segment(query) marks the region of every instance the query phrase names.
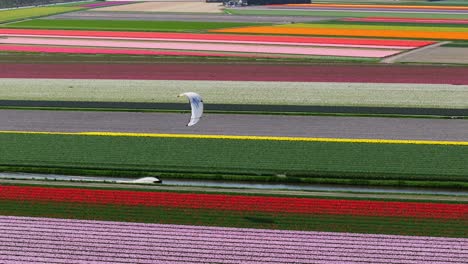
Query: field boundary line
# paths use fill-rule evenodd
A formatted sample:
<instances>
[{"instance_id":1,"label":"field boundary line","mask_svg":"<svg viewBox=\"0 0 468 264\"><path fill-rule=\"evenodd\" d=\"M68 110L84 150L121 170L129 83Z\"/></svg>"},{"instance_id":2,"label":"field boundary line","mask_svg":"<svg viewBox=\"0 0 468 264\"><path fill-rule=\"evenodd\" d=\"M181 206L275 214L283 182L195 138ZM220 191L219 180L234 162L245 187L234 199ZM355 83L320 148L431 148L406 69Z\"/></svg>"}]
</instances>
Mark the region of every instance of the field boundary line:
<instances>
[{"instance_id":1,"label":"field boundary line","mask_svg":"<svg viewBox=\"0 0 468 264\"><path fill-rule=\"evenodd\" d=\"M413 50L403 51L394 55L392 55L381 60L381 63L394 63L396 62L400 59L408 55L409 55L420 52L430 49L435 48L451 43L451 41L442 41L436 43L418 48L412 49Z\"/></svg>"},{"instance_id":2,"label":"field boundary line","mask_svg":"<svg viewBox=\"0 0 468 264\"><path fill-rule=\"evenodd\" d=\"M272 136L250 136L228 135L213 135L191 134L169 134L147 133L110 132L57 132L35 131L0 131L0 134L21 134L44 135L63 135L86 136L123 137L140 137L163 138L174 138L197 139L218 139L239 140L270 141L287 141L310 142L348 143L359 143L382 144L406 144L429 145L445 145L468 146L468 141L448 141L426 140L413 140L391 139L364 139L342 138L324 138L302 137Z\"/></svg>"}]
</instances>

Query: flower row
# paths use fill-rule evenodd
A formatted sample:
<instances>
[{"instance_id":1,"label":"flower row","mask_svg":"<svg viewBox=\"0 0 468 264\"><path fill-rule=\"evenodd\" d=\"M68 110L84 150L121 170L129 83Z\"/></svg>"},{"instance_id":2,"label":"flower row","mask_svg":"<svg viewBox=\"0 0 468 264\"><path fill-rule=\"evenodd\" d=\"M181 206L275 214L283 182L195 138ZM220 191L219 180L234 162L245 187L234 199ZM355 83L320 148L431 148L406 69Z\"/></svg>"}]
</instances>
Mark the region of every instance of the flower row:
<instances>
[{"instance_id":1,"label":"flower row","mask_svg":"<svg viewBox=\"0 0 468 264\"><path fill-rule=\"evenodd\" d=\"M464 245L468 239L455 239L431 237L422 238L407 236L398 236L320 232L270 230L271 240L262 239L266 230L175 225L148 224L38 218L24 217L0 217L0 262L16 263L43 262L60 262L133 263L208 263L320 263L324 264L339 263L461 263L468 252ZM303 242L289 242L292 235ZM244 236L233 243L232 238L240 234ZM14 231L11 225L16 225L19 231ZM141 228L145 229L147 233L138 233ZM80 227L80 233L73 232ZM159 237L162 232L165 237Z\"/></svg>"},{"instance_id":2,"label":"flower row","mask_svg":"<svg viewBox=\"0 0 468 264\"><path fill-rule=\"evenodd\" d=\"M99 204L108 204L132 206L145 206L202 209L285 213L347 215L361 216L404 217L450 219L468 219L468 204L453 204L417 202L375 201L328 199L281 197L251 196L212 194L196 194L161 192L151 192L120 190L103 190L60 188L34 187L10 186L0 186L0 199L9 200L65 202Z\"/></svg>"}]
</instances>

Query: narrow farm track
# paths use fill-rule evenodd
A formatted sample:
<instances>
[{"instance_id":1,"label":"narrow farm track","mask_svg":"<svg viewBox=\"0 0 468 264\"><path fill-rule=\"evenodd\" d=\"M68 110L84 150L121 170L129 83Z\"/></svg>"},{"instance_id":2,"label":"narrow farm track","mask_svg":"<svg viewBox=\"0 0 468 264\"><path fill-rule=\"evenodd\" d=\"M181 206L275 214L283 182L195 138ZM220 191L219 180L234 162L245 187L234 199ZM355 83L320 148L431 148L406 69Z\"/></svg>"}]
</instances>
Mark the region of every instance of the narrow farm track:
<instances>
[{"instance_id":1,"label":"narrow farm track","mask_svg":"<svg viewBox=\"0 0 468 264\"><path fill-rule=\"evenodd\" d=\"M350 117L289 116L251 115L240 115L206 114L200 124L189 128L185 126L190 114L176 113L143 113L121 112L94 112L50 111L0 110L0 131L38 131L61 132L79 132L92 131L181 134L236 135L263 136L278 136L352 138L429 140L468 141L468 124L467 120L423 119L409 119Z\"/></svg>"},{"instance_id":2,"label":"narrow farm track","mask_svg":"<svg viewBox=\"0 0 468 264\"><path fill-rule=\"evenodd\" d=\"M75 79L129 79L152 80L202 80L225 81L270 81L313 82L358 82L381 83L394 83L449 84L464 85L468 84L468 67L414 66L386 65L333 65L329 64L307 65L293 65L285 64L281 65L244 63L233 64L197 63L170 63L144 64L62 63L48 64L0 63L0 78L52 78Z\"/></svg>"},{"instance_id":3,"label":"narrow farm track","mask_svg":"<svg viewBox=\"0 0 468 264\"><path fill-rule=\"evenodd\" d=\"M12 263L76 263L80 262L95 263L224 263L318 263L326 264L337 263L432 263L445 264L463 263L468 253L465 246L468 240L463 238L421 237L321 232L288 231L252 229L151 224L55 219L31 217L22 217L0 216L0 261Z\"/></svg>"},{"instance_id":4,"label":"narrow farm track","mask_svg":"<svg viewBox=\"0 0 468 264\"><path fill-rule=\"evenodd\" d=\"M423 201L464 202L468 203L468 196L464 195L450 195L424 194L420 194L382 193L354 193L327 191L311 191L291 190L269 189L243 188L225 188L197 186L182 186L160 185L123 184L98 183L88 182L47 181L46 183L42 180L22 180L0 179L0 184L13 185L21 183L22 184L32 186L43 186L66 187L97 188L102 189L126 189L151 191L167 191L192 192L215 193L223 192L228 194L251 195L289 196L317 197L330 198L334 198L338 197L342 198L361 199L387 199L396 200Z\"/></svg>"}]
</instances>

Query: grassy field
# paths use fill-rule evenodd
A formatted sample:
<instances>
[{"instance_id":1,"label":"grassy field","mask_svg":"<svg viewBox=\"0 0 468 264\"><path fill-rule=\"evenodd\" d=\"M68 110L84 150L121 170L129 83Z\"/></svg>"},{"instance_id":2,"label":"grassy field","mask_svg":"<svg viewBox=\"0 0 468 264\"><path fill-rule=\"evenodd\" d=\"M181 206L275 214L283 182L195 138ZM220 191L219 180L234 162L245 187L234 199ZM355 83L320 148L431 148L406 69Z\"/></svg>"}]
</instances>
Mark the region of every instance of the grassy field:
<instances>
[{"instance_id":1,"label":"grassy field","mask_svg":"<svg viewBox=\"0 0 468 264\"><path fill-rule=\"evenodd\" d=\"M412 23L404 22L375 22L347 21L333 20L331 21L322 21L319 23L323 25L330 24L328 25L347 26L371 26L384 27L387 29L393 29L416 28L420 29L427 28L432 28L429 30L442 30L451 31L466 30L467 26L466 24L462 24L428 23L424 23L410 22ZM306 24L314 24L318 22L309 22Z\"/></svg>"},{"instance_id":2,"label":"grassy field","mask_svg":"<svg viewBox=\"0 0 468 264\"><path fill-rule=\"evenodd\" d=\"M377 85L366 83L327 83L305 82L262 82L232 81L174 81L152 80L84 80L44 79L3 79L0 85L1 100L61 101L110 102L182 103L176 95L189 90L195 90L204 95L205 101L214 104L250 104L273 105L309 105L332 106L364 106L387 107L449 108L463 109L468 107L468 85L418 84L381 84Z\"/></svg>"},{"instance_id":3,"label":"grassy field","mask_svg":"<svg viewBox=\"0 0 468 264\"><path fill-rule=\"evenodd\" d=\"M110 20L40 20L32 20L9 24L7 27L12 28L30 28L53 29L63 29L86 30L115 30L138 31L159 31L182 32L202 32L207 30L224 28L239 27L243 26L260 25L257 23L247 23L225 22L196 22L174 21L140 21Z\"/></svg>"},{"instance_id":4,"label":"grassy field","mask_svg":"<svg viewBox=\"0 0 468 264\"><path fill-rule=\"evenodd\" d=\"M120 137L35 134L24 134L9 133L1 135L0 163L6 170L17 167L30 168L42 168L43 172L53 168L82 170L89 169L106 170L108 174L117 174L121 170L141 172L160 172L169 174L174 177L210 178L215 179L272 180L276 179L276 175L287 175L280 180L310 182L385 185L402 185L460 187L467 187L468 167L465 158L468 153L467 146L448 145L355 143L248 140L207 139L181 138Z\"/></svg>"},{"instance_id":5,"label":"grassy field","mask_svg":"<svg viewBox=\"0 0 468 264\"><path fill-rule=\"evenodd\" d=\"M466 14L447 14L419 13L404 13L367 12L356 12L348 11L344 12L336 11L331 11L293 10L259 10L237 9L226 9L225 12L230 14L243 15L265 15L288 16L315 16L338 17L391 17L414 18L443 18L462 19L466 19Z\"/></svg>"},{"instance_id":6,"label":"grassy field","mask_svg":"<svg viewBox=\"0 0 468 264\"><path fill-rule=\"evenodd\" d=\"M2 23L19 20L25 19L34 18L56 14L69 12L76 11L83 8L70 6L71 7L63 6L51 6L49 7L45 7L23 8L19 9L7 10L0 11L0 23Z\"/></svg>"},{"instance_id":7,"label":"grassy field","mask_svg":"<svg viewBox=\"0 0 468 264\"><path fill-rule=\"evenodd\" d=\"M407 235L441 236L446 237L467 237L466 222L458 220L445 220L392 217L373 217L306 214L287 214L212 210L204 209L181 209L162 207L128 206L102 205L56 202L37 202L0 200L0 215L51 217L73 219L86 219L137 222L173 224L182 224L212 226L277 229L284 230L298 230L344 232L390 234Z\"/></svg>"},{"instance_id":8,"label":"grassy field","mask_svg":"<svg viewBox=\"0 0 468 264\"><path fill-rule=\"evenodd\" d=\"M468 41L462 42L464 41L460 41L458 42L452 42L444 45L441 47L459 47L468 48Z\"/></svg>"}]
</instances>

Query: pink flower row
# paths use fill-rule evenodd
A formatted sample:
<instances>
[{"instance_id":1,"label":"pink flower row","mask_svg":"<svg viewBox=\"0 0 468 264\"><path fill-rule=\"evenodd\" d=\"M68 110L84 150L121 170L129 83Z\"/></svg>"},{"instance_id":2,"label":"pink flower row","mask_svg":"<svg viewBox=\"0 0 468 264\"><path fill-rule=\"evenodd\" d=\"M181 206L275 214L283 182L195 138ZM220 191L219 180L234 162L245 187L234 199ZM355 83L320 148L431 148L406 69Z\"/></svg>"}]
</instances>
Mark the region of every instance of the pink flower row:
<instances>
[{"instance_id":1,"label":"pink flower row","mask_svg":"<svg viewBox=\"0 0 468 264\"><path fill-rule=\"evenodd\" d=\"M0 43L5 44L30 45L55 46L92 47L118 48L149 49L178 50L204 51L217 52L215 51L226 52L255 53L266 54L301 55L335 56L358 57L380 58L397 54L401 50L372 49L356 48L339 48L317 47L304 47L269 45L234 44L214 43L200 43L161 41L122 40L94 39L75 39L53 38L21 37L8 37L10 38L0 39Z\"/></svg>"},{"instance_id":2,"label":"pink flower row","mask_svg":"<svg viewBox=\"0 0 468 264\"><path fill-rule=\"evenodd\" d=\"M0 262L19 263L34 261L45 263L59 262L114 263L205 263L209 262L224 263L361 263L461 263L468 252L468 239L454 238L419 237L383 235L271 230L194 226L130 223L102 221L54 219L27 217L16 217L0 216Z\"/></svg>"},{"instance_id":3,"label":"pink flower row","mask_svg":"<svg viewBox=\"0 0 468 264\"><path fill-rule=\"evenodd\" d=\"M155 50L133 49L122 49L104 48L82 47L67 47L45 46L38 46L16 45L0 45L0 51L21 52L26 52L53 53L83 54L104 54L127 55L142 55L165 56L181 56L210 57L252 57L251 55L241 54L233 54L200 52L182 51L167 51ZM258 55L255 57L268 57Z\"/></svg>"}]
</instances>

